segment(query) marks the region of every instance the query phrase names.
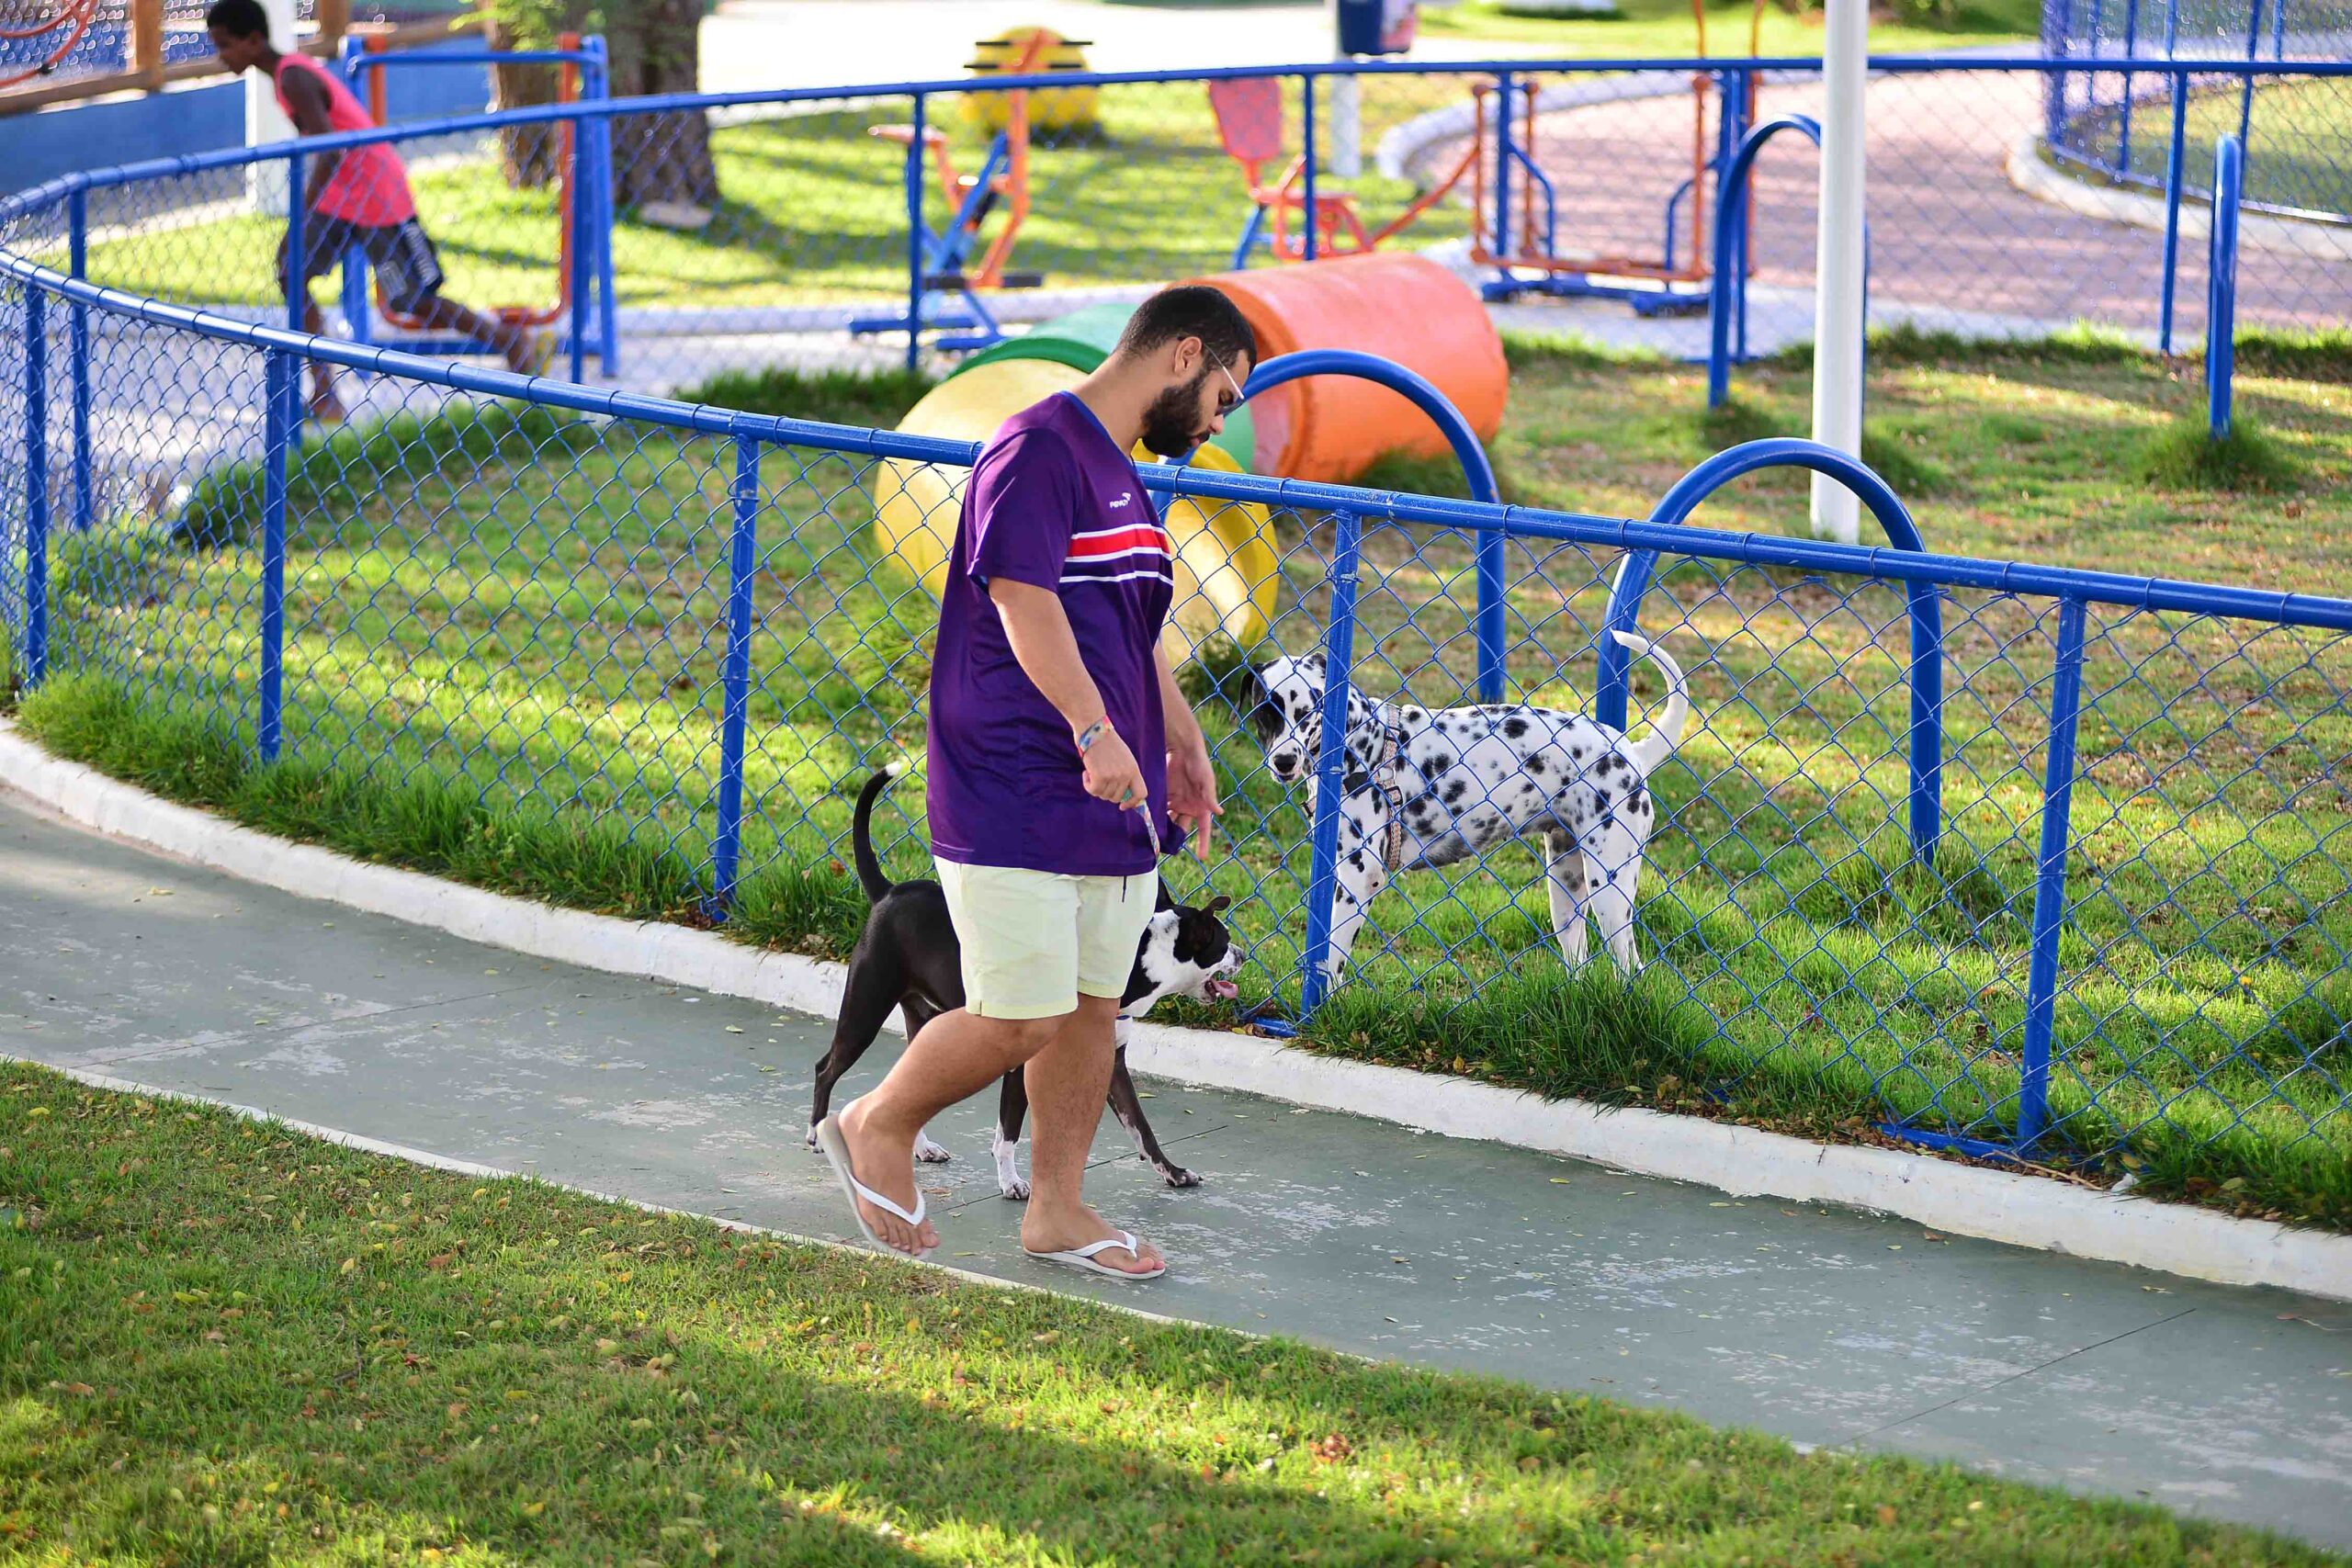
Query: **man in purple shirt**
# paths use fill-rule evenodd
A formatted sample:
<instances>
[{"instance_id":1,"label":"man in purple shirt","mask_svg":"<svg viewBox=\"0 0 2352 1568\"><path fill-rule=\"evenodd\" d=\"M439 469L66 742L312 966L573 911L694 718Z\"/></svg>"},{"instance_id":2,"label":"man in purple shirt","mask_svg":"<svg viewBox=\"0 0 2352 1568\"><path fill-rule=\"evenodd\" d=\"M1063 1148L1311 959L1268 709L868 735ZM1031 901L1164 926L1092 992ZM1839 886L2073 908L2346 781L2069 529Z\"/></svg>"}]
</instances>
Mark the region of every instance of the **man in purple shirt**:
<instances>
[{"instance_id":1,"label":"man in purple shirt","mask_svg":"<svg viewBox=\"0 0 2352 1568\"><path fill-rule=\"evenodd\" d=\"M1231 301L1210 287L1167 288L1137 308L1114 354L1085 381L1008 420L980 454L967 487L942 609L931 685L928 806L934 856L960 944L967 1005L925 1025L879 1087L820 1125L819 1134L871 1240L919 1257L937 1245L911 1168L915 1134L934 1114L1023 1065L1035 1119L1031 1195L1021 1235L1031 1256L1125 1278L1153 1278L1166 1270L1157 1249L1112 1226L1083 1201L1081 1175L1105 1101L1118 1004L1156 898L1158 854L1189 832L1204 861L1219 803L1204 739L1159 645L1173 588L1170 545L1128 455L1137 443L1164 457L1181 457L1221 429L1256 356L1253 333Z\"/></svg>"}]
</instances>

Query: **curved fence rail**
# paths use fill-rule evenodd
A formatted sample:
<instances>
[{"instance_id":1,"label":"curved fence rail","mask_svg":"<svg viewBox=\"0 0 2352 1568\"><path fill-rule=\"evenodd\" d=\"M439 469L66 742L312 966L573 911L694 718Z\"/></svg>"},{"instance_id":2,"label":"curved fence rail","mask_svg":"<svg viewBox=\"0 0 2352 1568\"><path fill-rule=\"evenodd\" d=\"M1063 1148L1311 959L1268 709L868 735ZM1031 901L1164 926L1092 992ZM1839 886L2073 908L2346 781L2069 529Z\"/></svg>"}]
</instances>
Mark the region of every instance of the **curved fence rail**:
<instances>
[{"instance_id":1,"label":"curved fence rail","mask_svg":"<svg viewBox=\"0 0 2352 1568\"><path fill-rule=\"evenodd\" d=\"M1223 891L1251 956L1244 997L1341 1052L1376 1034L1429 1067L1449 1067L1467 1037L1507 1042L1540 1081L1603 1089L1613 1064L1669 1062L1703 1103L1838 1103L1917 1135L2054 1160L2171 1161L2267 1181L2286 1163L2352 1159L2352 885L2341 759L2352 749L2352 601L1934 554L1897 525L1902 504L1865 472L1798 444L1731 453L1693 471L1647 522L1154 466L1145 486L1264 546L1263 636L1235 649L1216 560L1180 567L1188 669L1230 797L1223 852L1206 870L1170 868L1179 895ZM122 213L173 211L180 182L243 165L200 158L61 182L0 203L0 606L21 679L213 758L274 758L283 787L360 822L435 822L469 866L552 843L582 903L736 927L756 941L838 953L864 913L843 854L850 789L878 764L919 750L934 603L874 525L909 494L955 494L973 446L501 371L284 329L279 305L233 314L214 293L233 261L270 276L277 225L243 208L126 227ZM1665 688L1605 636L1640 604L1641 629L1688 671L1694 716L1673 753L1642 782L1659 820L1624 893L1644 968L1626 981L1605 961L1566 973L1544 847L1491 832L1432 750L1409 755L1430 834L1459 826L1471 851L1440 867L1402 866L1376 899L1338 920L1350 850L1330 799L1274 778L1248 720L1255 698L1241 654L1327 651L1332 759L1350 742L1349 695L1377 716L1443 710L1474 736L1595 709L1644 733ZM1759 462L1826 464L1872 501L1897 548L1717 532L1684 521L1712 487ZM297 425L308 363L366 384L349 427L308 433ZM625 265L619 325L633 362L667 343L660 318L631 314ZM820 106L760 127L837 112L843 96L683 101L707 110ZM894 865L922 868L920 824L896 816L881 834ZM537 108L473 122L484 134L561 118ZM644 112L620 101L566 108L581 118ZM905 210L877 237L904 256Z\"/></svg>"}]
</instances>

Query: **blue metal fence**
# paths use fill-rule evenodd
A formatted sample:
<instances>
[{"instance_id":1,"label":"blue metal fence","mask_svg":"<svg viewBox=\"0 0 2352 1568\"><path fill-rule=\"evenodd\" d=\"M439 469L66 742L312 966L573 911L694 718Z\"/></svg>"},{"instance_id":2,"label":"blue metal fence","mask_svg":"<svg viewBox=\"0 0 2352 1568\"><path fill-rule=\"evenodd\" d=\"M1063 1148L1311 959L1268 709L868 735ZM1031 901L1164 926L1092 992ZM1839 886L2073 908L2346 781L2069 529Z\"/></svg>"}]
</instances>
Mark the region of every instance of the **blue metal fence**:
<instances>
[{"instance_id":1,"label":"blue metal fence","mask_svg":"<svg viewBox=\"0 0 2352 1568\"><path fill-rule=\"evenodd\" d=\"M1714 1096L1762 1080L1807 1083L1927 1142L2042 1158L2198 1148L2258 1165L2264 1150L2307 1145L2352 1158L2352 933L2341 759L2352 746L2352 601L1932 554L1898 498L1865 469L1801 442L1761 442L1724 454L1686 475L1645 522L1497 504L1384 492L1155 466L1144 477L1156 497L1245 521L1279 561L1263 650L1327 654L1316 799L1272 779L1240 716L1229 654L1212 649L1195 671L1234 802L1226 855L1208 870L1251 948L1250 998L1296 1021L1370 995L1464 1017L1558 984L1541 860L1502 838L1451 867L1401 872L1341 968L1331 965L1350 699L1431 709L1510 700L1584 711L1638 733L1657 683L1607 633L1637 628L1686 665L1700 714L1675 759L1648 781L1662 807L1634 907L1651 965L1627 986L1696 1030L1657 1042ZM28 682L89 674L286 761L552 819L628 853L681 918L748 922L786 940L822 939L855 892L840 872L844 782L917 746L931 604L872 528L917 469L956 479L970 445L755 415L308 335L95 284L86 193L183 179L220 160L182 160L42 187L0 207L0 606ZM1833 473L1860 491L1891 541L1876 549L1690 527L1692 510L1731 479L1790 464ZM300 443L300 370L312 359L374 378L377 423ZM1351 367L1343 357L1261 367L1250 388ZM900 865L920 864L916 826L901 818L888 837ZM279 152L299 191L300 162L343 138ZM474 128L556 118L527 109Z\"/></svg>"}]
</instances>

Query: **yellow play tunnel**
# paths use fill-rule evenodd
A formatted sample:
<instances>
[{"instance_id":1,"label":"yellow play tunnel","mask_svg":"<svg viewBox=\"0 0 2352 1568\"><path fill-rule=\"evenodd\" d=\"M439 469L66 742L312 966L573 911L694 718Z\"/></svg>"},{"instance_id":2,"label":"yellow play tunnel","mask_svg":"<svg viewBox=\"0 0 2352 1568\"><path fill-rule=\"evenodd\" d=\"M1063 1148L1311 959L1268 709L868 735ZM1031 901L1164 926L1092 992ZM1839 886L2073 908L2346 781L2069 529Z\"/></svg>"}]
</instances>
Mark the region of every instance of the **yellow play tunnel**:
<instances>
[{"instance_id":1,"label":"yellow play tunnel","mask_svg":"<svg viewBox=\"0 0 2352 1568\"><path fill-rule=\"evenodd\" d=\"M1222 636L1247 650L1264 635L1276 611L1279 563L1268 510L1254 504L1178 496L1170 499L1164 521L1176 547L1173 599L1162 641L1172 667L1180 667L1196 656L1202 646ZM1219 447L1205 445L1193 455L1193 467L1238 474L1241 466Z\"/></svg>"},{"instance_id":2,"label":"yellow play tunnel","mask_svg":"<svg viewBox=\"0 0 2352 1568\"><path fill-rule=\"evenodd\" d=\"M1274 612L1279 568L1268 512L1261 506L1180 498L1172 500L1163 519L1176 547L1173 604L1164 641L1173 663L1188 660L1201 645L1221 636L1246 649L1263 636ZM884 459L876 481L877 548L936 598L943 592L968 469ZM1076 368L1047 360L1006 360L978 366L936 387L903 418L899 432L960 440L986 440L1012 414L1084 379ZM1193 457L1198 467L1241 472L1231 457L1216 447L1205 447Z\"/></svg>"}]
</instances>

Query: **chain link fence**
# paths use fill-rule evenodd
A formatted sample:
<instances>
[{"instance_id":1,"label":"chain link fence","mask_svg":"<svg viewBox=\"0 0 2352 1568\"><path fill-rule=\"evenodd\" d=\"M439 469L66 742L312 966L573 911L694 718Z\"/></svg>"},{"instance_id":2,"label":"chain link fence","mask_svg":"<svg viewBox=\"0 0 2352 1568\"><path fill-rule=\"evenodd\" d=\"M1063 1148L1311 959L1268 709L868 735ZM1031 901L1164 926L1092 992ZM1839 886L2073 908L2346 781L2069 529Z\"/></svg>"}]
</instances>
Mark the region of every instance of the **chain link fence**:
<instances>
[{"instance_id":1,"label":"chain link fence","mask_svg":"<svg viewBox=\"0 0 2352 1568\"><path fill-rule=\"evenodd\" d=\"M1170 873L1180 897L1222 891L1249 954L1244 1001L1333 1048L1453 1067L1469 1039L1521 1054L1530 1077L1589 1093L1665 1065L1693 1106L1836 1107L1973 1152L2195 1169L2266 1190L2324 1188L2350 1166L2352 603L1768 539L1193 471L1148 474L1172 521L1186 510L1253 545L1263 634L1236 647L1227 567L1186 565L1175 618L1230 806L1218 860ZM270 288L280 220L177 199L227 164L122 182L113 227L93 223L77 181L16 199L0 228L0 606L22 680L97 682L143 714L274 761L361 812L456 815L575 845L579 902L740 927L759 940L839 954L864 914L843 841L854 789L878 765L918 755L935 603L875 525L882 509L926 492L947 533L968 446L793 423L288 335ZM722 197L702 230L615 214L613 258L623 361L681 380L797 323L907 307L906 146L873 130L917 122L916 97L904 93L708 107ZM1351 914L1365 866L1331 803L1377 767L1378 728L1455 723L1483 737L1526 716L1478 704L1497 594L1505 699L1568 716L1607 708L1603 628L1631 621L1689 672L1690 727L1640 788L1658 825L1636 862L1513 830L1510 798L1463 793L1421 727L1401 750L1395 786L1417 842L1459 841L1448 864L1404 866ZM1254 206L1200 81L1097 85L1091 123L1036 130L1019 261L1057 285L1138 288L1229 265ZM1935 128L1984 122L1937 73L1880 83L1871 156L1923 171L1911 186L1873 168L1873 307L2048 308L2066 277L2119 310L2143 305L2108 269L1954 230ZM1629 141L1577 142L1550 72L1536 80L1534 163L1597 245L1653 248L1720 93L1620 99L1604 122ZM556 264L553 211L462 162L414 172L456 294L492 305ZM1402 72L1362 82L1357 216L1385 222L1446 171L1473 76ZM1323 755L1320 795L1269 767L1251 661L1322 652L1334 742L1359 697L1363 769ZM1804 152L1758 165L1758 288L1811 222ZM329 434L296 419L305 352L338 361L360 417ZM910 787L886 805L879 841L899 874L922 874L927 855ZM956 157L983 144L956 92L922 95ZM2343 277L2283 273L2276 320L2302 321ZM1628 731L1647 734L1666 694L1656 665L1632 663ZM1469 245L1479 210L1438 201L1417 240ZM2017 124L2032 128L2038 75L1982 73ZM1573 975L1560 955L1564 890L1599 940ZM1606 958L1620 897L1645 967L1626 980ZM2051 223L1996 171L1972 198ZM461 221L452 187L514 204L497 223ZM1758 113L1801 112L1807 85L1765 81ZM1628 549L1651 553L1645 603L1620 592ZM1275 100L1296 140L1309 88L1287 75ZM920 186L933 231L951 218L933 164ZM1623 173L1644 148L1660 167L1651 192ZM141 296L229 307L202 317ZM1362 915L1340 965L1329 939ZM1920 665L1919 605L1937 622Z\"/></svg>"}]
</instances>

